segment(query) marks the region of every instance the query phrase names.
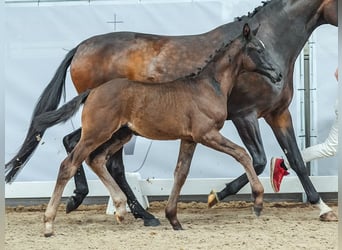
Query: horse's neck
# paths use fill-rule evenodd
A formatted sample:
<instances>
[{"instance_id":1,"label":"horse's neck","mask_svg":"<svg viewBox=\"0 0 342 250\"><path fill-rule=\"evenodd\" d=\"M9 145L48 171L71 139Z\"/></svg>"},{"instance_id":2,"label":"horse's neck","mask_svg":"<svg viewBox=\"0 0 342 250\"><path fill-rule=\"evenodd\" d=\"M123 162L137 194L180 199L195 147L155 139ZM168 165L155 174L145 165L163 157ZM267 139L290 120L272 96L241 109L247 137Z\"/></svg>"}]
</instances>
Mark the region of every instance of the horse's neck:
<instances>
[{"instance_id":1,"label":"horse's neck","mask_svg":"<svg viewBox=\"0 0 342 250\"><path fill-rule=\"evenodd\" d=\"M221 91L224 96L227 96L231 90L233 86L232 81L233 83L234 76L237 76L240 70L241 64L240 56L239 58L240 53L236 53L238 54L230 53L227 49L222 52L218 57L208 64L203 73L208 78L208 81L204 81L209 84L213 82L217 82Z\"/></svg>"},{"instance_id":2,"label":"horse's neck","mask_svg":"<svg viewBox=\"0 0 342 250\"><path fill-rule=\"evenodd\" d=\"M280 54L284 62L295 61L305 43L315 28L319 26L317 13L322 0L290 0L286 1L280 0L274 0L267 5L252 18L261 25L257 36L266 44L266 47L270 47Z\"/></svg>"}]
</instances>

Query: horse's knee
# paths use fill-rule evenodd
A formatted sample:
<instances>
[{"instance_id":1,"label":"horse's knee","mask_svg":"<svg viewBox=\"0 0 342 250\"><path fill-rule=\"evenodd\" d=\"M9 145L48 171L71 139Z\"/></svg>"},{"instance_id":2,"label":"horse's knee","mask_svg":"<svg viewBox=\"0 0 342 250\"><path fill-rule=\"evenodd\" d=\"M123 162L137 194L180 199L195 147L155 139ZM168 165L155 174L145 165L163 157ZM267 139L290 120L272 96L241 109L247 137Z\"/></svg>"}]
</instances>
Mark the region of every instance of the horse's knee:
<instances>
[{"instance_id":1,"label":"horse's knee","mask_svg":"<svg viewBox=\"0 0 342 250\"><path fill-rule=\"evenodd\" d=\"M67 165L67 161L63 161L60 166L59 172L58 175L58 181L63 182L63 183L69 181L74 175L76 171L76 168L73 167L68 164Z\"/></svg>"},{"instance_id":2,"label":"horse's knee","mask_svg":"<svg viewBox=\"0 0 342 250\"><path fill-rule=\"evenodd\" d=\"M252 161L251 157L249 155L245 149L240 147L239 146L236 150L237 152L234 157L235 157L236 160L242 164L242 165L247 166L251 165Z\"/></svg>"},{"instance_id":3,"label":"horse's knee","mask_svg":"<svg viewBox=\"0 0 342 250\"><path fill-rule=\"evenodd\" d=\"M260 164L256 165L254 164L255 173L258 175L262 174L262 172L264 172L266 164Z\"/></svg>"}]
</instances>

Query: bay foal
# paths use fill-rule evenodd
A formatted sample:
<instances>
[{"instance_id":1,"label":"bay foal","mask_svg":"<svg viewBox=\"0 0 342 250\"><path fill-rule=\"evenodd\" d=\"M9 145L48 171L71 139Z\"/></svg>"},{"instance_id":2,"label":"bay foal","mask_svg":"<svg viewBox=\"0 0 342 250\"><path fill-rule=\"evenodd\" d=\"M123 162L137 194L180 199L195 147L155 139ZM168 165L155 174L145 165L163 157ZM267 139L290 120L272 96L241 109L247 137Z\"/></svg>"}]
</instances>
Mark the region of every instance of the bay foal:
<instances>
[{"instance_id":1,"label":"bay foal","mask_svg":"<svg viewBox=\"0 0 342 250\"><path fill-rule=\"evenodd\" d=\"M281 80L281 73L274 68L275 63L271 63L271 57L267 52L262 42L251 33L249 26L245 24L241 35L218 50L206 66L197 73L168 83L158 84L149 84L132 81L123 78L112 80L92 90L86 91L57 110L45 113L35 119L36 128L48 127L68 119L79 109L80 105L84 103L82 115L82 132L80 140L73 150L61 164L55 189L46 210L44 218L45 226L45 236L51 236L53 232L53 224L62 193L69 179L76 173L78 166L85 160L107 187L117 209L116 216L118 222L122 220L125 213L126 197L109 174L105 166L107 156L116 152L129 140L131 136L120 138L111 136L122 127L127 127L139 135L152 139L165 140L181 139L180 153L174 175L174 185L165 210L165 214L173 228L178 230L183 228L177 218L177 201L182 187L187 177L193 153L197 142L232 156L244 167L252 189L255 213L259 215L263 205L263 188L253 168L251 159L245 150L221 135L219 131L223 126L227 116L227 99L238 75L246 71L256 71L268 77L274 82Z\"/></svg>"}]
</instances>

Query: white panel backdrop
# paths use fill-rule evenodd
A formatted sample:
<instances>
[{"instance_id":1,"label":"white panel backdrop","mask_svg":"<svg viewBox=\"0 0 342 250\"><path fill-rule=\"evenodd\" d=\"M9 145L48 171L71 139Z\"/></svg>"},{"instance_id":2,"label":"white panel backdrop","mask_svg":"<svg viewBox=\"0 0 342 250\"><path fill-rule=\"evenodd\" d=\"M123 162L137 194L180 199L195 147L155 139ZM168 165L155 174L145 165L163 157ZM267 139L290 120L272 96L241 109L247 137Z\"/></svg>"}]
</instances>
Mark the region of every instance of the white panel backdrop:
<instances>
[{"instance_id":1,"label":"white panel backdrop","mask_svg":"<svg viewBox=\"0 0 342 250\"><path fill-rule=\"evenodd\" d=\"M84 39L94 35L115 31L132 31L172 35L195 34L207 31L227 22L232 21L234 17L246 14L260 4L260 0L237 0L223 1L133 1L54 3L26 4L8 4L6 11L6 38L5 78L6 94L5 99L6 138L5 156L7 161L14 155L24 138L34 106L40 94L50 80L66 53ZM324 26L315 33L315 68L314 77L317 81L318 123L315 131L319 134L317 141L321 141L326 137L329 127L334 119L333 104L337 87L333 75L337 62L337 28ZM62 137L80 126L79 116L66 123L49 129L44 136L42 142L25 168L18 176L17 181L44 181L55 180L59 165L66 155L62 143ZM126 171L133 172L138 170L143 178L171 178L178 154L179 141L152 141L137 137L133 155L124 155ZM231 158L218 152L199 146L196 150L189 177L197 178L235 177L242 173L242 167ZM270 129L263 120L260 120L262 135L268 160L275 155L283 155ZM337 175L337 162L335 158L318 162L319 175ZM222 134L242 145L235 128L227 121ZM296 93L291 108L296 129L300 127L297 100ZM67 100L76 95L69 76L67 77ZM98 179L87 167L86 174L89 179ZM263 176L269 176L269 167L267 167ZM296 67L297 79L300 79L300 73Z\"/></svg>"}]
</instances>

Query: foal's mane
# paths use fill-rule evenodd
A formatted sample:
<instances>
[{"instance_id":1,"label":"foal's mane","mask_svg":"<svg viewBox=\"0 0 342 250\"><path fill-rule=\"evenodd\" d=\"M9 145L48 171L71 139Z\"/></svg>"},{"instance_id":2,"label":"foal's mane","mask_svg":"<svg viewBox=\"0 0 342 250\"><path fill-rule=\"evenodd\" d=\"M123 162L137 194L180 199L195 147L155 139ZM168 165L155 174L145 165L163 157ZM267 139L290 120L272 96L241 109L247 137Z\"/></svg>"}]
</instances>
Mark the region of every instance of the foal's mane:
<instances>
[{"instance_id":1,"label":"foal's mane","mask_svg":"<svg viewBox=\"0 0 342 250\"><path fill-rule=\"evenodd\" d=\"M190 73L189 75L185 76L185 78L194 78L198 76L210 63L218 58L222 51L223 51L236 39L232 39L234 40L231 40L227 43L223 43L220 48L215 50L214 53L209 55L208 59L205 60L205 65L202 67L197 68L197 72Z\"/></svg>"}]
</instances>

